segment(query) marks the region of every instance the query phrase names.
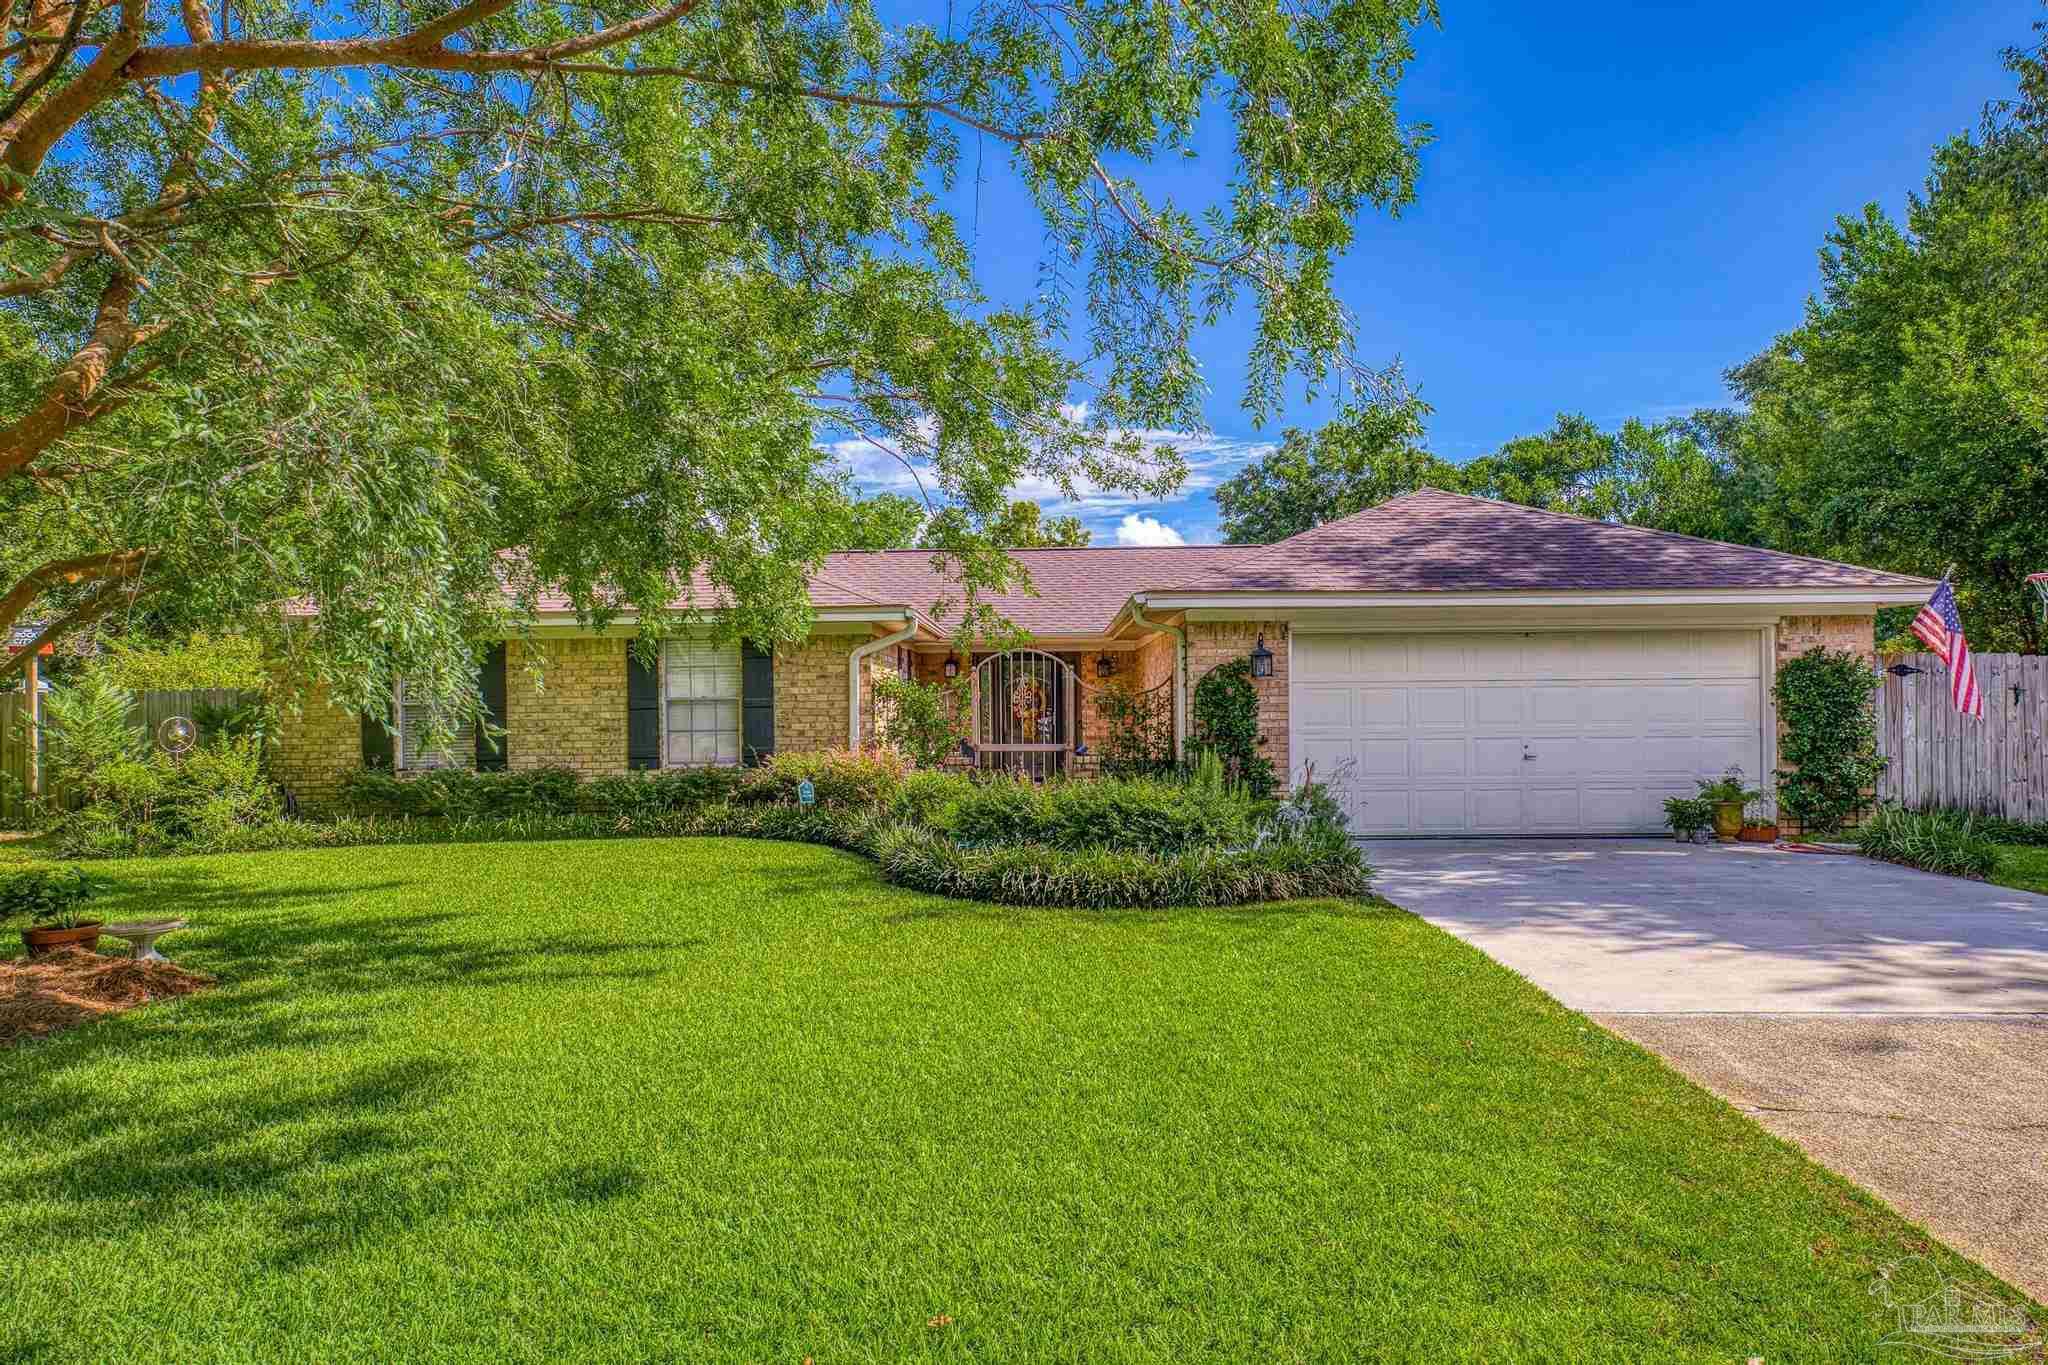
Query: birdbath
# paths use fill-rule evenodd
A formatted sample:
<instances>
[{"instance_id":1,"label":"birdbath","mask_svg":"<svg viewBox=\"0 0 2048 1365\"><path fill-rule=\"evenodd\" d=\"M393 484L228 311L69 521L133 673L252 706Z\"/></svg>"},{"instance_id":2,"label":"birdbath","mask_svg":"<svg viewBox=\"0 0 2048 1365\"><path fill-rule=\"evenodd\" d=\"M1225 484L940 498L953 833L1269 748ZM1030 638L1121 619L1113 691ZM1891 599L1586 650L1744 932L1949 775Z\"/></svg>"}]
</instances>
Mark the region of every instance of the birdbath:
<instances>
[{"instance_id":1,"label":"birdbath","mask_svg":"<svg viewBox=\"0 0 2048 1365\"><path fill-rule=\"evenodd\" d=\"M103 927L102 934L129 942L133 961L168 961L155 947L157 938L186 926L186 919L169 919L156 921L109 924Z\"/></svg>"}]
</instances>

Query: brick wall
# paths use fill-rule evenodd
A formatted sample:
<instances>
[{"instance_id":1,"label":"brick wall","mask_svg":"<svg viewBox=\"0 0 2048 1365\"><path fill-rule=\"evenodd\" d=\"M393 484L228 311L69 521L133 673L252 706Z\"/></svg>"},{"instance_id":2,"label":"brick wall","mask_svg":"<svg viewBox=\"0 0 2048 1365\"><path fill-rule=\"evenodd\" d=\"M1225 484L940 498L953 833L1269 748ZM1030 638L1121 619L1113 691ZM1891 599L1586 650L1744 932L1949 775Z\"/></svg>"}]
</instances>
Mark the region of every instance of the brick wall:
<instances>
[{"instance_id":1,"label":"brick wall","mask_svg":"<svg viewBox=\"0 0 2048 1365\"><path fill-rule=\"evenodd\" d=\"M1259 731L1265 742L1260 751L1272 761L1279 784L1285 788L1291 780L1288 746L1288 626L1283 622L1190 623L1186 628L1188 639L1188 697L1191 710L1196 686L1209 671L1221 664L1250 655L1260 635L1274 655L1273 675L1268 678L1251 680L1259 693ZM1191 718L1189 732L1192 738L1193 726Z\"/></svg>"},{"instance_id":2,"label":"brick wall","mask_svg":"<svg viewBox=\"0 0 2048 1365\"><path fill-rule=\"evenodd\" d=\"M1774 670L1818 646L1833 652L1851 652L1860 656L1874 668L1876 660L1874 637L1875 618L1871 616L1820 615L1780 617L1776 628ZM1794 834L1803 832L1796 820L1780 815L1781 833ZM1761 774L1760 784L1775 784L1773 774ZM1783 723L1780 719L1779 735L1782 740Z\"/></svg>"},{"instance_id":3,"label":"brick wall","mask_svg":"<svg viewBox=\"0 0 2048 1365\"><path fill-rule=\"evenodd\" d=\"M505 724L511 769L520 770L551 766L568 767L587 779L627 771L627 639L582 637L509 642L507 647Z\"/></svg>"},{"instance_id":4,"label":"brick wall","mask_svg":"<svg viewBox=\"0 0 2048 1365\"><path fill-rule=\"evenodd\" d=\"M341 779L361 765L361 722L357 715L332 704L324 685L308 688L294 709L289 703L281 709L271 765L274 777L294 795L303 809L316 812L332 808L336 803Z\"/></svg>"},{"instance_id":5,"label":"brick wall","mask_svg":"<svg viewBox=\"0 0 2048 1365\"><path fill-rule=\"evenodd\" d=\"M820 634L800 644L778 650L775 665L776 750L780 751L809 751L846 748L849 743L848 689L848 658L852 651L872 637L848 634Z\"/></svg>"}]
</instances>

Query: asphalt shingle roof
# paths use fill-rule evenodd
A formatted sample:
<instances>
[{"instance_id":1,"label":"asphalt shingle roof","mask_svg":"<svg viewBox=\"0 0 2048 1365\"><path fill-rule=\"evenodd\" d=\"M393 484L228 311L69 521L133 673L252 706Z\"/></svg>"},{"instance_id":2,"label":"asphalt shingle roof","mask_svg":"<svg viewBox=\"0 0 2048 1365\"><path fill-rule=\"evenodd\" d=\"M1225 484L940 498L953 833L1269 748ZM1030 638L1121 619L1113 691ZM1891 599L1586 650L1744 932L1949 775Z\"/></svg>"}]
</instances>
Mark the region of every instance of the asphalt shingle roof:
<instances>
[{"instance_id":1,"label":"asphalt shingle roof","mask_svg":"<svg viewBox=\"0 0 2048 1365\"><path fill-rule=\"evenodd\" d=\"M1477 497L1423 488L1277 543L1179 583L1149 585L1182 591L1383 592L1557 591L1820 588L1933 588L1932 580L1539 510Z\"/></svg>"}]
</instances>

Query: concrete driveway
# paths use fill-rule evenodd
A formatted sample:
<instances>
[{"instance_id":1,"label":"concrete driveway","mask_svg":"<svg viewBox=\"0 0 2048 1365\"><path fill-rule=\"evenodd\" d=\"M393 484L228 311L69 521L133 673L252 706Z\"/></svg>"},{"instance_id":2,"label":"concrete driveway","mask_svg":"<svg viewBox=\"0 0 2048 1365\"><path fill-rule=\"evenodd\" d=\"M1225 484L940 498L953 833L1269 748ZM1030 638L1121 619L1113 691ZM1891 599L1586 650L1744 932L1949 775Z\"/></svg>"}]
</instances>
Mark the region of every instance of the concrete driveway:
<instances>
[{"instance_id":1,"label":"concrete driveway","mask_svg":"<svg viewBox=\"0 0 2048 1365\"><path fill-rule=\"evenodd\" d=\"M1382 895L1482 949L1554 996L1649 1050L1819 1161L1862 1185L2042 1303L2048 1292L2048 897L1945 878L1853 857L1793 854L1754 845L1696 847L1651 840L1379 842L1367 847Z\"/></svg>"},{"instance_id":2,"label":"concrete driveway","mask_svg":"<svg viewBox=\"0 0 2048 1365\"><path fill-rule=\"evenodd\" d=\"M1607 1013L1740 1012L1911 1014L2048 1014L2048 897L1944 877L1855 857L1786 853L1766 845L1692 846L1665 840L1497 840L1379 841L1365 845L1379 894L1492 955L1574 1009Z\"/></svg>"}]
</instances>

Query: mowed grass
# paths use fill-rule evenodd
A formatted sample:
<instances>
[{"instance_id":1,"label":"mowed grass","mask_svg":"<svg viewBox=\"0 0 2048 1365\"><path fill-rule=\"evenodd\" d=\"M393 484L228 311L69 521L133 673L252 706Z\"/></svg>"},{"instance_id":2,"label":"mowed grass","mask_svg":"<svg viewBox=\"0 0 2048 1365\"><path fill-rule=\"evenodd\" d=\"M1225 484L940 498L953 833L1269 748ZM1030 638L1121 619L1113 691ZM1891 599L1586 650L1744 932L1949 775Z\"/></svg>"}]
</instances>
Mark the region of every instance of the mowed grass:
<instances>
[{"instance_id":1,"label":"mowed grass","mask_svg":"<svg viewBox=\"0 0 2048 1365\"><path fill-rule=\"evenodd\" d=\"M2002 844L1998 846L1999 866L1990 879L1996 884L2048 895L2048 847Z\"/></svg>"},{"instance_id":2,"label":"mowed grass","mask_svg":"<svg viewBox=\"0 0 2048 1365\"><path fill-rule=\"evenodd\" d=\"M357 850L114 863L123 912L189 913L196 927L165 944L180 962L219 975L222 987L0 1055L1 1358L9 1360L1238 1360L1872 1360L1886 1321L1867 1287L1880 1262L1929 1248L1902 1220L1674 1075L1449 937L1390 907L1324 901L1226 912L1021 912L916 896L885 886L863 860L817 848L754 842L673 840ZM1989 1277L1936 1248L1948 1271L1978 1284Z\"/></svg>"}]
</instances>

